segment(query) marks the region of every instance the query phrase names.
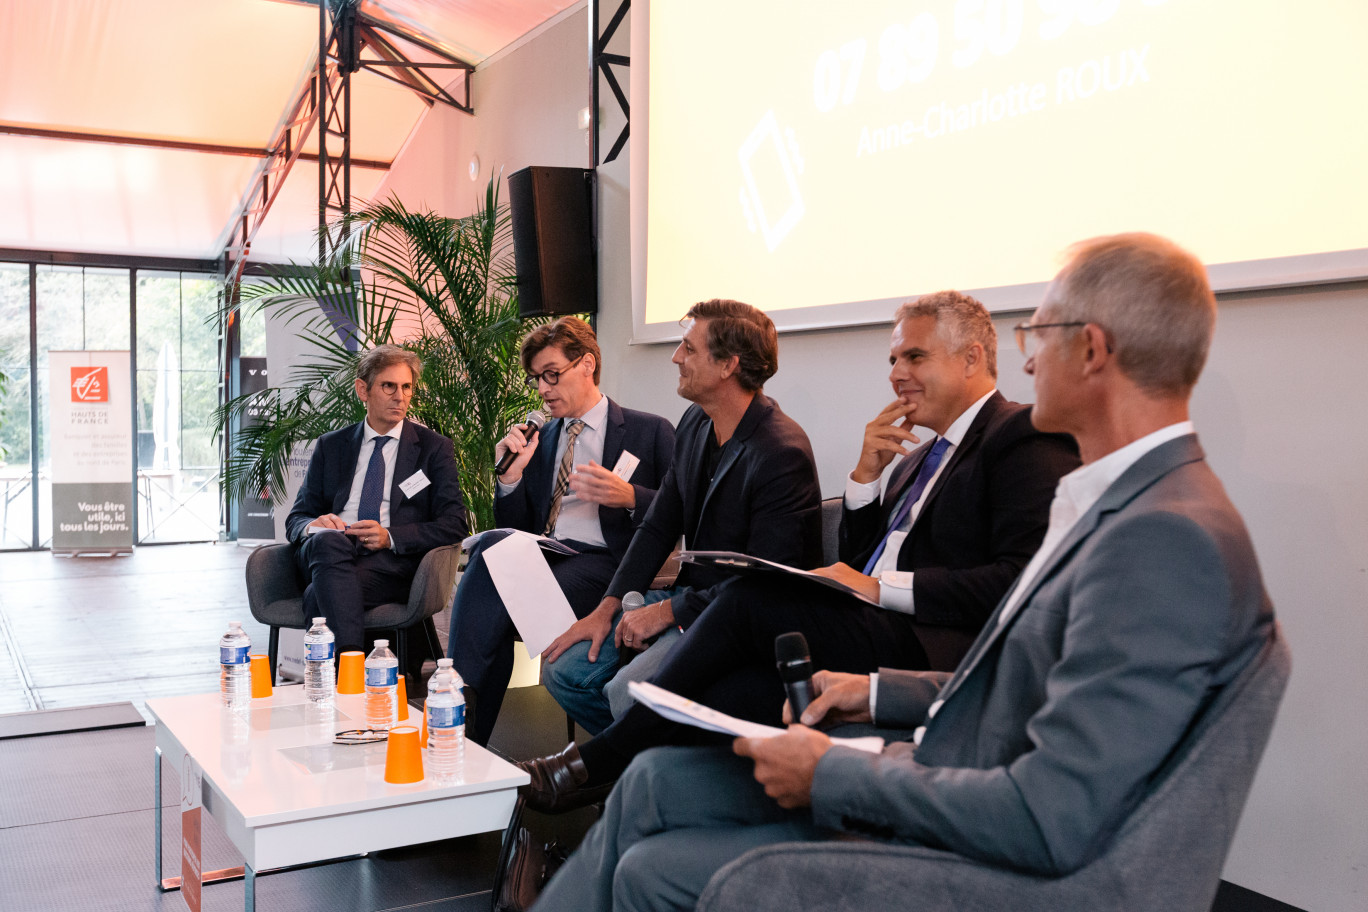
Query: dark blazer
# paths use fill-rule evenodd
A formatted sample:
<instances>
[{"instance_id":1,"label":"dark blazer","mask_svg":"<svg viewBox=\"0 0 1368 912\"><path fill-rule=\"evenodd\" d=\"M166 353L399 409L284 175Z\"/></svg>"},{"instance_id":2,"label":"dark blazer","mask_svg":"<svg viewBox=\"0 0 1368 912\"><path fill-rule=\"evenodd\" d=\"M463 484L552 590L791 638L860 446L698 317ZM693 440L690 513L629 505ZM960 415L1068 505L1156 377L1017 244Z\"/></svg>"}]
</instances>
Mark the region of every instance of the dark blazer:
<instances>
[{"instance_id":1,"label":"dark blazer","mask_svg":"<svg viewBox=\"0 0 1368 912\"><path fill-rule=\"evenodd\" d=\"M630 590L645 591L682 536L688 549L735 551L807 569L821 564L820 492L810 442L799 425L783 413L775 401L758 392L722 451L710 485L706 477L706 451L714 423L698 405L691 405L678 424L673 463L605 595L620 597ZM685 590L674 598L671 606L677 622L687 628L713 599L713 589L735 574L685 563L675 584Z\"/></svg>"},{"instance_id":2,"label":"dark blazer","mask_svg":"<svg viewBox=\"0 0 1368 912\"><path fill-rule=\"evenodd\" d=\"M634 510L600 506L599 517L605 541L614 558L620 562L626 553L635 529L649 509L661 481L671 464L675 442L674 429L666 419L650 413L623 408L609 398L602 464L611 470L625 449L640 459L631 481L637 497ZM497 526L541 534L545 528L559 465L555 457L563 422L559 419L548 423L541 431L541 443L525 469L520 484L508 494L495 498L494 513Z\"/></svg>"},{"instance_id":3,"label":"dark blazer","mask_svg":"<svg viewBox=\"0 0 1368 912\"><path fill-rule=\"evenodd\" d=\"M953 677L938 673L880 670L876 723L890 727L927 726L919 747L897 742L877 756L835 748L819 761L813 787L814 822L944 848L983 861L1053 876L1076 869L1098 854L1126 819L1153 774L1220 688L1237 676L1274 632L1273 613L1246 528L1192 434L1162 444L1140 458L1111 485L1051 554L1012 615L1000 626L994 614Z\"/></svg>"},{"instance_id":4,"label":"dark blazer","mask_svg":"<svg viewBox=\"0 0 1368 912\"><path fill-rule=\"evenodd\" d=\"M993 609L1038 548L1048 526L1049 508L1059 478L1080 465L1075 442L1066 435L1040 433L1030 422L1031 406L1012 403L996 392L983 405L929 493L898 555L897 569L913 571L914 628L934 668L948 670L956 666ZM883 497L857 510L843 510L840 534L840 559L861 570L884 535L893 510L932 445L929 440L895 466Z\"/></svg>"},{"instance_id":5,"label":"dark blazer","mask_svg":"<svg viewBox=\"0 0 1368 912\"><path fill-rule=\"evenodd\" d=\"M451 440L411 420L403 422L389 503L391 544L396 555L420 556L435 547L460 542L467 533L467 519ZM306 475L286 522L287 538L297 545L304 540L306 527L321 514L341 512L349 497L363 440L363 421L354 425L322 435L315 446ZM421 469L431 483L410 498L401 491L400 484Z\"/></svg>"}]
</instances>

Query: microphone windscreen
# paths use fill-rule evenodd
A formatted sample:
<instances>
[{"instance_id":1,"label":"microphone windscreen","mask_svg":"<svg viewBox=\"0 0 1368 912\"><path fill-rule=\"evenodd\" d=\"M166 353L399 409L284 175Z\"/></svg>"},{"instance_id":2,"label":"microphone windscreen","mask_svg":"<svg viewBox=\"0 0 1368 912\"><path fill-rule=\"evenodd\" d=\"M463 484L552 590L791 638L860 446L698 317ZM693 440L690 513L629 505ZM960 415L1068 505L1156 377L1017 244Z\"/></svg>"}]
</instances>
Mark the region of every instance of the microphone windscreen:
<instances>
[{"instance_id":1,"label":"microphone windscreen","mask_svg":"<svg viewBox=\"0 0 1368 912\"><path fill-rule=\"evenodd\" d=\"M533 430L540 429L546 422L546 416L541 410L534 410L529 412L525 420L525 424Z\"/></svg>"},{"instance_id":2,"label":"microphone windscreen","mask_svg":"<svg viewBox=\"0 0 1368 912\"><path fill-rule=\"evenodd\" d=\"M776 661L782 665L788 664L799 661L810 661L810 653L806 639L801 632L790 632L778 636L775 641L775 647Z\"/></svg>"},{"instance_id":3,"label":"microphone windscreen","mask_svg":"<svg viewBox=\"0 0 1368 912\"><path fill-rule=\"evenodd\" d=\"M624 611L629 611L643 607L645 603L643 595L639 592L635 591L630 591L623 596L622 601L622 607Z\"/></svg>"}]
</instances>

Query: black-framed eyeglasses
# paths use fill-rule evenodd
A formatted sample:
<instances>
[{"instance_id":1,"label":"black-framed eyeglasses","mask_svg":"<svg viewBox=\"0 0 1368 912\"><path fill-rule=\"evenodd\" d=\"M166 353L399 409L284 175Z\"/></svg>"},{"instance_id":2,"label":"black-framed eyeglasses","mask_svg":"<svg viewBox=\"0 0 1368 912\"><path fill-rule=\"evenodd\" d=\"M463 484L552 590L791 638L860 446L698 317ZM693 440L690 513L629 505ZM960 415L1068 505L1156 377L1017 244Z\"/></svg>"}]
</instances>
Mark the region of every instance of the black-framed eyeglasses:
<instances>
[{"instance_id":1,"label":"black-framed eyeglasses","mask_svg":"<svg viewBox=\"0 0 1368 912\"><path fill-rule=\"evenodd\" d=\"M1081 327L1086 326L1087 322L1077 321L1063 322L1034 324L1027 322L1020 323L1013 327L1016 342L1020 351L1029 359L1034 357L1039 346L1038 337L1031 335L1035 331L1050 328Z\"/></svg>"},{"instance_id":2,"label":"black-framed eyeglasses","mask_svg":"<svg viewBox=\"0 0 1368 912\"><path fill-rule=\"evenodd\" d=\"M556 386L559 382L561 375L572 368L586 356L581 355L562 368L545 370L538 374L529 374L525 379L525 384L531 389L536 390L540 381L550 386Z\"/></svg>"}]
</instances>

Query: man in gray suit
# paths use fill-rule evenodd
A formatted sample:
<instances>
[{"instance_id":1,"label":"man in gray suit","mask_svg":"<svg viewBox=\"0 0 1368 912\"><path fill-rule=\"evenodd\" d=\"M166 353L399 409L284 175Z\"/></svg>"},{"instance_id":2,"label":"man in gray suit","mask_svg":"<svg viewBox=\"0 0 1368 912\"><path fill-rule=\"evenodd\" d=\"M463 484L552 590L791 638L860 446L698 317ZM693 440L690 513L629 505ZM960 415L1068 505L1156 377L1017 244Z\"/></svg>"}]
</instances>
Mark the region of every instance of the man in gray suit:
<instances>
[{"instance_id":1,"label":"man in gray suit","mask_svg":"<svg viewBox=\"0 0 1368 912\"><path fill-rule=\"evenodd\" d=\"M1048 876L1074 871L1100 853L1143 795L1147 782L1199 713L1273 635L1273 615L1245 526L1205 461L1188 416L1188 399L1207 355L1216 307L1200 262L1165 239L1135 234L1094 239L1078 245L1033 319L1016 330L1037 390L1032 420L1041 430L1071 433L1078 442L1084 466L1060 480L1043 545L995 611L955 674L887 670L868 676L819 672L813 681L820 696L785 734L768 739L737 739L733 754L717 748L662 748L640 755L613 791L602 818L541 897L541 909L690 909L715 870L750 848L781 841L829 839L841 833L947 849L978 860ZM839 745L811 726L825 719L915 730L913 736L874 754Z\"/></svg>"}]
</instances>

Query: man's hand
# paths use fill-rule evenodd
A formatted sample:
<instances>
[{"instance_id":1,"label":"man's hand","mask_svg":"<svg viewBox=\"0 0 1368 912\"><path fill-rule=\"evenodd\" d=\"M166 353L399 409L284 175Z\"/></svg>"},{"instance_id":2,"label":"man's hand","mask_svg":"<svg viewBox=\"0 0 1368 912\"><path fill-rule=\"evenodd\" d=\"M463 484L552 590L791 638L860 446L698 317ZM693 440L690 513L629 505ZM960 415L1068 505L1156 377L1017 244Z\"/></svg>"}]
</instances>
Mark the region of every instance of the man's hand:
<instances>
[{"instance_id":1,"label":"man's hand","mask_svg":"<svg viewBox=\"0 0 1368 912\"><path fill-rule=\"evenodd\" d=\"M826 735L804 726L793 725L784 734L769 738L739 738L734 741L733 749L736 754L753 759L755 763L754 776L769 796L775 799L780 806L789 809L804 807L811 805L812 783L817 763L832 745L830 740Z\"/></svg>"},{"instance_id":2,"label":"man's hand","mask_svg":"<svg viewBox=\"0 0 1368 912\"><path fill-rule=\"evenodd\" d=\"M614 641L617 646L625 646L639 651L647 648L647 641L676 622L669 599L649 604L635 610L624 612L615 632Z\"/></svg>"},{"instance_id":3,"label":"man's hand","mask_svg":"<svg viewBox=\"0 0 1368 912\"><path fill-rule=\"evenodd\" d=\"M596 662L603 643L613 631L612 620L622 604L619 598L606 597L592 613L576 622L548 646L542 653L542 657L549 662L553 662L570 647L581 641L590 641L588 658L591 663Z\"/></svg>"},{"instance_id":4,"label":"man's hand","mask_svg":"<svg viewBox=\"0 0 1368 912\"><path fill-rule=\"evenodd\" d=\"M918 444L921 440L910 431L914 424L915 404L910 405L897 399L884 408L875 419L866 425L858 462L850 477L858 484L868 484L877 480L897 454L906 455L912 451L904 443Z\"/></svg>"},{"instance_id":5,"label":"man's hand","mask_svg":"<svg viewBox=\"0 0 1368 912\"><path fill-rule=\"evenodd\" d=\"M870 676L821 670L815 673L812 680L815 697L801 715L802 725L813 726L824 720L829 720L834 724L862 722L872 722L870 707ZM787 724L793 724L790 705L786 699L783 709L783 721Z\"/></svg>"},{"instance_id":6,"label":"man's hand","mask_svg":"<svg viewBox=\"0 0 1368 912\"><path fill-rule=\"evenodd\" d=\"M354 537L366 548L370 550L377 550L389 547L391 539L388 530L375 520L362 520L345 527L346 534Z\"/></svg>"},{"instance_id":7,"label":"man's hand","mask_svg":"<svg viewBox=\"0 0 1368 912\"><path fill-rule=\"evenodd\" d=\"M329 513L319 517L310 523L308 527L313 528L331 529L343 531L347 528L346 523L339 517L334 514Z\"/></svg>"},{"instance_id":8,"label":"man's hand","mask_svg":"<svg viewBox=\"0 0 1368 912\"><path fill-rule=\"evenodd\" d=\"M522 425L515 425L495 446L495 460L496 464L502 459L505 453L511 450L517 455L503 475L498 477L499 482L508 485L517 484L539 444L539 431L533 431L530 438L523 434Z\"/></svg>"},{"instance_id":9,"label":"man's hand","mask_svg":"<svg viewBox=\"0 0 1368 912\"><path fill-rule=\"evenodd\" d=\"M631 484L594 461L591 461L575 468L568 481L569 491L584 501L605 506L632 509L635 505L635 490Z\"/></svg>"},{"instance_id":10,"label":"man's hand","mask_svg":"<svg viewBox=\"0 0 1368 912\"><path fill-rule=\"evenodd\" d=\"M810 571L815 575L834 580L855 590L876 604L879 602L880 592L879 581L856 570L843 562L839 562L828 567L818 568Z\"/></svg>"}]
</instances>

